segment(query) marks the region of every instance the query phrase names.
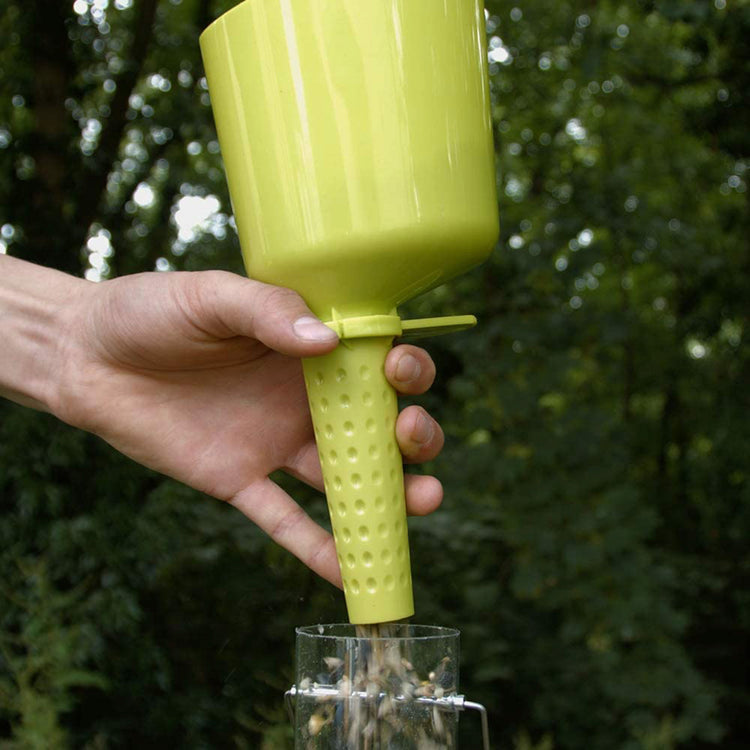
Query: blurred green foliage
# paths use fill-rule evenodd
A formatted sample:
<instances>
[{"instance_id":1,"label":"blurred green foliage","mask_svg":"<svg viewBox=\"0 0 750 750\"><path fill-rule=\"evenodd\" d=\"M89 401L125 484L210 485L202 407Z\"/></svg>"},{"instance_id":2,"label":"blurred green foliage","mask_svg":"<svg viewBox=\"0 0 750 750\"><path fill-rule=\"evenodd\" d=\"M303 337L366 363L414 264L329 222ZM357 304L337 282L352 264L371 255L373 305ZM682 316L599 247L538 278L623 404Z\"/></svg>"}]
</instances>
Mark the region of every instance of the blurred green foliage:
<instances>
[{"instance_id":1,"label":"blurred green foliage","mask_svg":"<svg viewBox=\"0 0 750 750\"><path fill-rule=\"evenodd\" d=\"M473 332L429 343L440 372L437 385L422 401L445 425L447 448L432 468L447 487L442 511L411 523L418 619L463 629L462 691L488 706L494 746L524 750L747 747L750 694L746 680L750 626L750 540L747 311L750 220L747 185L750 72L750 4L745 0L543 0L518 4L489 0L487 7L502 233L496 253L484 267L411 303L410 314L476 312L482 324ZM0 414L0 748L284 748L291 741L281 695L292 682L294 626L346 618L341 596L272 544L233 510L130 462L96 439L40 414L2 403ZM197 46L198 31L232 3L207 0L78 0L74 3L4 0L0 19L0 250L95 279L146 270L242 268ZM324 520L325 505L315 493L290 481L288 485L314 516ZM479 746L469 715L462 726L465 747Z\"/></svg>"}]
</instances>

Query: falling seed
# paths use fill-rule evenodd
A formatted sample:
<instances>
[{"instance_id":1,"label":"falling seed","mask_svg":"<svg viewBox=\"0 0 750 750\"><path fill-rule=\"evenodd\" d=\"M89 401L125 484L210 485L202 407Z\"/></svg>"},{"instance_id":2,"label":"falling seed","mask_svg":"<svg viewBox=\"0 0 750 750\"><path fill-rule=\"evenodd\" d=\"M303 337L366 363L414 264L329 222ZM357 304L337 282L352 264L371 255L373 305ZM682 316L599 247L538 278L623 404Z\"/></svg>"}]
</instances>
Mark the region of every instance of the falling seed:
<instances>
[{"instance_id":1,"label":"falling seed","mask_svg":"<svg viewBox=\"0 0 750 750\"><path fill-rule=\"evenodd\" d=\"M377 725L376 721L372 718L367 724L363 730L362 733L363 738L368 739L372 737L375 732Z\"/></svg>"},{"instance_id":2,"label":"falling seed","mask_svg":"<svg viewBox=\"0 0 750 750\"><path fill-rule=\"evenodd\" d=\"M313 714L310 718L308 722L308 729L311 736L317 736L323 728L328 721L322 715L318 714Z\"/></svg>"},{"instance_id":3,"label":"falling seed","mask_svg":"<svg viewBox=\"0 0 750 750\"><path fill-rule=\"evenodd\" d=\"M359 738L360 724L360 703L356 700L351 708L350 725L348 736L348 743L347 747L355 748L359 747L358 736Z\"/></svg>"},{"instance_id":4,"label":"falling seed","mask_svg":"<svg viewBox=\"0 0 750 750\"><path fill-rule=\"evenodd\" d=\"M415 690L415 696L420 697L428 697L432 695L434 687L431 683L427 682L422 682L420 686Z\"/></svg>"},{"instance_id":5,"label":"falling seed","mask_svg":"<svg viewBox=\"0 0 750 750\"><path fill-rule=\"evenodd\" d=\"M311 686L311 681L309 677L306 677L301 680L299 685L299 689L303 691L308 690Z\"/></svg>"},{"instance_id":6,"label":"falling seed","mask_svg":"<svg viewBox=\"0 0 750 750\"><path fill-rule=\"evenodd\" d=\"M453 677L450 666L451 662L451 657L444 657L429 675L430 681L437 685L439 684L446 689L453 680Z\"/></svg>"},{"instance_id":7,"label":"falling seed","mask_svg":"<svg viewBox=\"0 0 750 750\"><path fill-rule=\"evenodd\" d=\"M433 725L438 736L442 737L444 734L445 728L441 717L440 712L437 706L433 706L432 717L433 721Z\"/></svg>"},{"instance_id":8,"label":"falling seed","mask_svg":"<svg viewBox=\"0 0 750 750\"><path fill-rule=\"evenodd\" d=\"M399 651L397 646L391 646L387 648L384 659L385 665L386 668L396 673L400 672L402 666L401 663Z\"/></svg>"},{"instance_id":9,"label":"falling seed","mask_svg":"<svg viewBox=\"0 0 750 750\"><path fill-rule=\"evenodd\" d=\"M403 681L401 685L401 691L404 697L408 700L414 699L414 686L409 682Z\"/></svg>"},{"instance_id":10,"label":"falling seed","mask_svg":"<svg viewBox=\"0 0 750 750\"><path fill-rule=\"evenodd\" d=\"M439 686L435 688L434 693L434 697L437 699L442 699L444 695L444 689L440 686Z\"/></svg>"},{"instance_id":11,"label":"falling seed","mask_svg":"<svg viewBox=\"0 0 750 750\"><path fill-rule=\"evenodd\" d=\"M344 663L342 659L335 657L324 657L324 661L329 672L334 672L338 670Z\"/></svg>"},{"instance_id":12,"label":"falling seed","mask_svg":"<svg viewBox=\"0 0 750 750\"><path fill-rule=\"evenodd\" d=\"M351 695L352 691L352 686L351 681L346 675L338 682L339 691L340 695L345 696Z\"/></svg>"},{"instance_id":13,"label":"falling seed","mask_svg":"<svg viewBox=\"0 0 750 750\"><path fill-rule=\"evenodd\" d=\"M390 696L386 695L381 702L378 711L378 718L382 718L391 714L394 710L394 705L392 700Z\"/></svg>"}]
</instances>

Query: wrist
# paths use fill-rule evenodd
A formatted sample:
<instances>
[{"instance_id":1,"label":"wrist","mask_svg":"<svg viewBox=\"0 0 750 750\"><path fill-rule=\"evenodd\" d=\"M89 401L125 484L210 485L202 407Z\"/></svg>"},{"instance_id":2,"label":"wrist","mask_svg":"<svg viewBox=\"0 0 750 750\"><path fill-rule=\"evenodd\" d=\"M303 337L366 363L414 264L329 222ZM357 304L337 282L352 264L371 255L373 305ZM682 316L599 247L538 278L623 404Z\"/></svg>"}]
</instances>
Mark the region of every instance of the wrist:
<instances>
[{"instance_id":1,"label":"wrist","mask_svg":"<svg viewBox=\"0 0 750 750\"><path fill-rule=\"evenodd\" d=\"M21 404L45 411L56 413L59 400L60 373L64 366L64 351L70 331L71 311L82 293L90 286L90 282L47 268L0 254L0 310L2 349L0 357L0 395Z\"/></svg>"}]
</instances>

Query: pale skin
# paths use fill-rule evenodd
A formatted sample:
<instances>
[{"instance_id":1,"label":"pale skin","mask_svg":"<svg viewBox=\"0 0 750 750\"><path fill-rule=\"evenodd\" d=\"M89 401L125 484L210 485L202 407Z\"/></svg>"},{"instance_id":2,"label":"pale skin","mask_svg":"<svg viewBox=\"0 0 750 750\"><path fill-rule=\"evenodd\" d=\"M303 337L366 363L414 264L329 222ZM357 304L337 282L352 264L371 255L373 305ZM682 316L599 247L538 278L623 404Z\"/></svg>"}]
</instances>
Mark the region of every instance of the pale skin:
<instances>
[{"instance_id":1,"label":"pale skin","mask_svg":"<svg viewBox=\"0 0 750 750\"><path fill-rule=\"evenodd\" d=\"M51 413L73 426L93 432L134 460L231 504L317 573L340 588L342 581L331 535L310 518L298 503L268 477L279 468L322 491L323 481L306 399L300 359L326 353L338 346L337 336L317 320L297 293L224 272L138 274L96 284L0 254L0 396ZM406 462L422 462L436 457L444 444L441 427L420 406L409 406L399 414L395 433ZM424 393L434 381L435 367L428 353L417 347L399 344L389 352L384 374L400 394ZM406 476L407 512L423 516L439 507L443 487L431 476Z\"/></svg>"}]
</instances>

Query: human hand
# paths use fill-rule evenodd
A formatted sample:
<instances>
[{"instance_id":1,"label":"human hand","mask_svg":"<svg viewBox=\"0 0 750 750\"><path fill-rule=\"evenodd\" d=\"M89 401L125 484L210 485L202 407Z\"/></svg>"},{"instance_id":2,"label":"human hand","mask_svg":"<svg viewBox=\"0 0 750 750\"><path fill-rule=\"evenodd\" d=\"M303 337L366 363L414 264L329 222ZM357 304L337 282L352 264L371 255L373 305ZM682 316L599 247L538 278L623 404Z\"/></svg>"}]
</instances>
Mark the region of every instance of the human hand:
<instances>
[{"instance_id":1,"label":"human hand","mask_svg":"<svg viewBox=\"0 0 750 750\"><path fill-rule=\"evenodd\" d=\"M65 328L54 413L71 424L96 433L121 452L141 463L216 497L229 502L320 575L340 587L340 573L332 537L268 476L280 468L321 490L323 485L299 358L324 354L337 346L337 336L314 317L297 293L227 273L210 271L197 273L139 274L96 284L83 283L65 308ZM434 458L443 446L443 432L422 407L409 406L399 415L395 432L405 460L418 462ZM421 394L431 386L436 370L428 354L416 346L400 345L391 350L385 364L386 377L400 393ZM407 512L421 516L434 510L443 499L439 480L427 476L406 476Z\"/></svg>"}]
</instances>

